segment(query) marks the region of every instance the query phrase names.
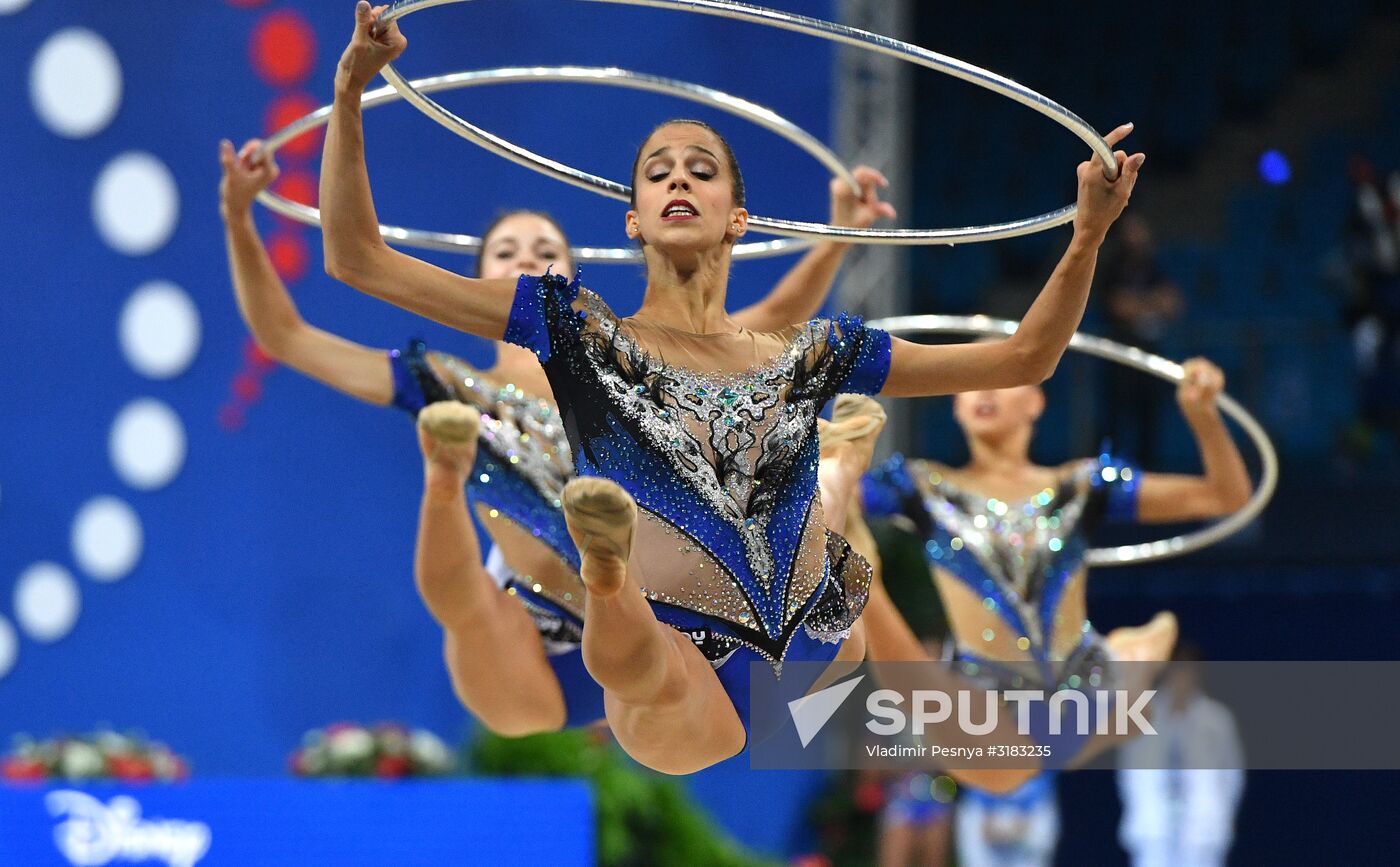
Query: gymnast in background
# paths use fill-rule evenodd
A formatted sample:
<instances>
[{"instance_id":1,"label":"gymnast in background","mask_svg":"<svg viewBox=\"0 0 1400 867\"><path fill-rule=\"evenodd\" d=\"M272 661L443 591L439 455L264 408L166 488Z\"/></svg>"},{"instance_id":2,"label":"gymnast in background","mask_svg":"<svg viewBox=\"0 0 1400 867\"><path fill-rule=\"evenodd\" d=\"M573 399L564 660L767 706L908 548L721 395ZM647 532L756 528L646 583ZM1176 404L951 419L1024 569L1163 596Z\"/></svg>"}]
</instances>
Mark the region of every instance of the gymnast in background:
<instances>
[{"instance_id":1,"label":"gymnast in background","mask_svg":"<svg viewBox=\"0 0 1400 867\"><path fill-rule=\"evenodd\" d=\"M922 530L929 567L944 603L956 645L957 671L999 690L1109 687L1114 662L1161 663L1169 658L1178 631L1174 616L1164 611L1143 627L1116 629L1104 637L1092 628L1086 608L1087 571L1084 558L1095 528L1106 522L1171 523L1219 517L1242 508L1253 490L1245 463L1216 406L1225 378L1214 364L1199 358L1187 361L1175 397L1197 445L1203 470L1198 476L1147 472L1108 453L1054 467L1037 466L1028 455L1036 424L1046 404L1040 385L965 392L954 397L954 415L967 440L971 460L961 468L896 455L865 479L863 504L865 515L907 514ZM877 660L929 659L880 586L872 590L872 615L867 631L870 658ZM1089 743L1070 743L1055 751L1054 765L1061 768L1083 754Z\"/></svg>"},{"instance_id":2,"label":"gymnast in background","mask_svg":"<svg viewBox=\"0 0 1400 867\"><path fill-rule=\"evenodd\" d=\"M275 162L259 157L256 139L237 150L226 140L219 148L224 175L220 190L232 281L241 314L261 349L278 361L347 395L381 406L393 405L416 415L424 461L424 486L415 559L416 585L428 609L444 629L444 660L459 700L489 728L501 734L519 735L593 723L603 717L602 691L584 668L579 651L585 590L578 573L579 557L559 511L562 488L572 476L572 456L546 379L533 352L496 340L496 362L485 371L414 341L401 350L388 351L360 345L306 323L272 265L251 215L252 200L278 176ZM496 280L575 271L568 240L560 224L544 212L520 210L504 213L484 231L476 276ZM734 314L735 320L757 330L774 330L814 316L830 290L848 245L824 242L806 253L763 300ZM865 228L895 212L877 193L888 182L873 169L858 166L859 195L843 182L831 182L831 220L838 225ZM467 498L495 543L484 566Z\"/></svg>"}]
</instances>

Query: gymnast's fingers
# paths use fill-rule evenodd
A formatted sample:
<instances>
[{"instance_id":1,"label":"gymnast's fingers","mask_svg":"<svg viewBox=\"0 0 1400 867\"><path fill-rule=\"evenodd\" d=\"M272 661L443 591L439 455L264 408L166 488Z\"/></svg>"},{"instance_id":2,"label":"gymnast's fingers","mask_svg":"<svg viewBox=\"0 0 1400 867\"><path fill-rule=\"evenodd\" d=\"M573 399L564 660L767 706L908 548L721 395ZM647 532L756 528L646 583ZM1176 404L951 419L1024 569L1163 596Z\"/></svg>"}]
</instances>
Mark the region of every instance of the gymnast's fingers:
<instances>
[{"instance_id":1,"label":"gymnast's fingers","mask_svg":"<svg viewBox=\"0 0 1400 867\"><path fill-rule=\"evenodd\" d=\"M266 155L262 155L253 167L254 170L265 185L269 184L280 176L280 169L273 157Z\"/></svg>"},{"instance_id":2,"label":"gymnast's fingers","mask_svg":"<svg viewBox=\"0 0 1400 867\"><path fill-rule=\"evenodd\" d=\"M876 187L887 187L889 182L881 172L867 165L859 165L852 170L852 175L864 191Z\"/></svg>"},{"instance_id":3,"label":"gymnast's fingers","mask_svg":"<svg viewBox=\"0 0 1400 867\"><path fill-rule=\"evenodd\" d=\"M867 172L862 176L858 176L861 190L861 202L868 205L878 202L878 180L871 172Z\"/></svg>"},{"instance_id":4,"label":"gymnast's fingers","mask_svg":"<svg viewBox=\"0 0 1400 867\"><path fill-rule=\"evenodd\" d=\"M240 162L247 168L256 169L266 161L266 155L260 153L263 144L262 140L254 138L249 140L243 145L238 154Z\"/></svg>"},{"instance_id":5,"label":"gymnast's fingers","mask_svg":"<svg viewBox=\"0 0 1400 867\"><path fill-rule=\"evenodd\" d=\"M1134 127L1133 123L1126 123L1117 127L1104 136L1104 140L1111 148L1132 132ZM1104 165L1101 156L1094 150L1087 164L1091 168L1101 173ZM1121 175L1122 161L1119 157L1119 166ZM1121 151L1115 153L1116 159Z\"/></svg>"},{"instance_id":6,"label":"gymnast's fingers","mask_svg":"<svg viewBox=\"0 0 1400 867\"><path fill-rule=\"evenodd\" d=\"M372 10L369 34L376 42L387 45L393 43L398 35L398 27L396 21L385 24L379 21L385 11L389 9L389 5L379 5Z\"/></svg>"},{"instance_id":7,"label":"gymnast's fingers","mask_svg":"<svg viewBox=\"0 0 1400 867\"><path fill-rule=\"evenodd\" d=\"M1223 371L1216 365L1203 357L1199 362L1198 378L1202 385L1210 394L1214 395L1223 389L1225 379Z\"/></svg>"},{"instance_id":8,"label":"gymnast's fingers","mask_svg":"<svg viewBox=\"0 0 1400 867\"><path fill-rule=\"evenodd\" d=\"M1130 134L1134 128L1134 124L1130 122L1121 125L1112 130L1104 136L1104 141L1111 147L1116 145Z\"/></svg>"},{"instance_id":9,"label":"gymnast's fingers","mask_svg":"<svg viewBox=\"0 0 1400 867\"><path fill-rule=\"evenodd\" d=\"M869 167L864 167L866 172L862 175L858 175L862 189L861 203L870 209L875 219L881 218L894 219L897 215L893 206L889 203L881 200L879 196L879 190L888 187L889 183L883 174Z\"/></svg>"}]
</instances>

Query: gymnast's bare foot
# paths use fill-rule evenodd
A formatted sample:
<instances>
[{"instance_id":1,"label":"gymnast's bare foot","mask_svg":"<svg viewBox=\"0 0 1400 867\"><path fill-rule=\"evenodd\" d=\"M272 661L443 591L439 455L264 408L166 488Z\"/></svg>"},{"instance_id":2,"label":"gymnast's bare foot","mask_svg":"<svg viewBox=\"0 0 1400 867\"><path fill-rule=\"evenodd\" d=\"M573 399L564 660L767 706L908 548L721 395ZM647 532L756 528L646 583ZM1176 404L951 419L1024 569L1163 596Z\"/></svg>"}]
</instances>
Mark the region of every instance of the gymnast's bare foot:
<instances>
[{"instance_id":1,"label":"gymnast's bare foot","mask_svg":"<svg viewBox=\"0 0 1400 867\"><path fill-rule=\"evenodd\" d=\"M831 422L820 426L821 460L838 459L847 471L859 475L865 472L873 456L875 445L887 419L884 409L873 399L864 395L842 394L836 399Z\"/></svg>"},{"instance_id":2,"label":"gymnast's bare foot","mask_svg":"<svg viewBox=\"0 0 1400 867\"><path fill-rule=\"evenodd\" d=\"M424 408L418 415L419 444L424 458L425 487L430 491L438 490L455 495L460 494L475 461L481 414L474 408L456 401L441 401Z\"/></svg>"},{"instance_id":3,"label":"gymnast's bare foot","mask_svg":"<svg viewBox=\"0 0 1400 867\"><path fill-rule=\"evenodd\" d=\"M617 484L607 479L588 477L572 479L565 487L562 496L562 506L570 534L581 555L581 575L589 593L599 599L616 595L624 585L637 519L637 507L631 496Z\"/></svg>"}]
</instances>

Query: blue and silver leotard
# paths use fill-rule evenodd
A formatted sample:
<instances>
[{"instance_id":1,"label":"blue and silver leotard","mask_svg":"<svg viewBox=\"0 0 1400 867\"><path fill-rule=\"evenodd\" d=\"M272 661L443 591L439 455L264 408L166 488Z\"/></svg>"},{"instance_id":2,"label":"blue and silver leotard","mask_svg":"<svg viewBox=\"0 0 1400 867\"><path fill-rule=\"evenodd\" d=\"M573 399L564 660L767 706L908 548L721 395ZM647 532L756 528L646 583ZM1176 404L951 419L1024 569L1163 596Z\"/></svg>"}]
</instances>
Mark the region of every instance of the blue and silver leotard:
<instances>
[{"instance_id":1,"label":"blue and silver leotard","mask_svg":"<svg viewBox=\"0 0 1400 867\"><path fill-rule=\"evenodd\" d=\"M1083 586L1069 592L1072 583L1085 581L1084 555L1093 528L1103 521L1132 521L1136 518L1139 470L1107 454L1070 465L1057 484L1015 504L958 488L937 465L896 455L864 479L866 512L875 516L904 510L926 534L925 554L945 596L965 594L964 602L985 612L970 631L948 604L958 644L955 664L963 675L991 690L1034 689L1042 690L1112 688L1112 660L1103 640L1083 614ZM1087 743L1088 733L1051 723L1047 701L1031 704L1031 733L1037 743L1050 749L1041 767L1053 771L1071 764Z\"/></svg>"},{"instance_id":2,"label":"blue and silver leotard","mask_svg":"<svg viewBox=\"0 0 1400 867\"><path fill-rule=\"evenodd\" d=\"M457 357L428 351L422 341L413 341L405 351L391 351L390 362L395 384L394 405L415 415L431 402L454 399L468 403L482 413L477 455L468 484L469 500L495 540L486 568L501 587L521 601L533 619L564 694L567 726L588 725L604 717L602 691L582 663L581 645L584 587L578 574L579 556L565 526L559 496L572 471L570 452L559 415L548 401L530 396L512 384L500 384ZM518 565L521 546L537 544L558 562L554 567L523 576Z\"/></svg>"},{"instance_id":3,"label":"blue and silver leotard","mask_svg":"<svg viewBox=\"0 0 1400 867\"><path fill-rule=\"evenodd\" d=\"M889 370L889 336L850 316L814 321L778 334L736 333L697 335L615 315L596 294L559 276L521 277L504 339L533 351L543 365L556 398L579 475L611 478L631 494L641 509L630 566L660 620L688 634L712 662L746 725L748 660L761 658L778 671L784 659L831 659L865 604L869 583L869 567L824 526L817 490L817 414L838 392L878 393Z\"/></svg>"},{"instance_id":4,"label":"blue and silver leotard","mask_svg":"<svg viewBox=\"0 0 1400 867\"><path fill-rule=\"evenodd\" d=\"M909 510L926 535L925 549L930 568L954 577L956 584L978 597L981 607L1002 625L984 628L979 635L958 635L959 659L966 674L991 678L1000 688L1077 686L1098 686L1105 673L1106 652L1101 638L1077 609L1073 610L1065 603L1082 604L1082 593L1066 594L1071 582L1083 579L1083 559L1093 528L1103 521L1133 522L1137 509L1138 470L1104 452L1098 459L1072 463L1058 484L1015 504L963 490L947 480L938 465L896 456L865 477L864 498L868 514L877 515Z\"/></svg>"}]
</instances>

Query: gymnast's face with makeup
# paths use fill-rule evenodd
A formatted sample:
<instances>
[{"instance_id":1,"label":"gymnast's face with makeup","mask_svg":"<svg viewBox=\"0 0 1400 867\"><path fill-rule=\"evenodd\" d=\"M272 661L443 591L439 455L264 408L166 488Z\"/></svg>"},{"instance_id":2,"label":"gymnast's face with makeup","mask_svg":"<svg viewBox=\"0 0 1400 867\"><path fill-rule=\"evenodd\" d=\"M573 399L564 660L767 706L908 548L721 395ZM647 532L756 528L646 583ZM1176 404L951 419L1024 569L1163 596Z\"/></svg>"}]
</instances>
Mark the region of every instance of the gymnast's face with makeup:
<instances>
[{"instance_id":1,"label":"gymnast's face with makeup","mask_svg":"<svg viewBox=\"0 0 1400 867\"><path fill-rule=\"evenodd\" d=\"M489 228L484 239L479 261L479 277L486 279L517 279L524 274L539 276L551 269L556 274L572 277L575 269L567 239L557 224L544 214L528 211L517 211L502 217Z\"/></svg>"},{"instance_id":2,"label":"gymnast's face with makeup","mask_svg":"<svg viewBox=\"0 0 1400 867\"><path fill-rule=\"evenodd\" d=\"M669 122L658 127L640 147L633 173L633 205L627 216L627 235L672 257L703 253L733 243L746 231L748 214L743 205L742 177L726 141L713 130L694 122Z\"/></svg>"},{"instance_id":3,"label":"gymnast's face with makeup","mask_svg":"<svg viewBox=\"0 0 1400 867\"><path fill-rule=\"evenodd\" d=\"M1045 407L1044 391L1037 385L1026 385L1012 388L957 393L954 397L954 416L967 438L998 442L1014 436L1029 434Z\"/></svg>"}]
</instances>

